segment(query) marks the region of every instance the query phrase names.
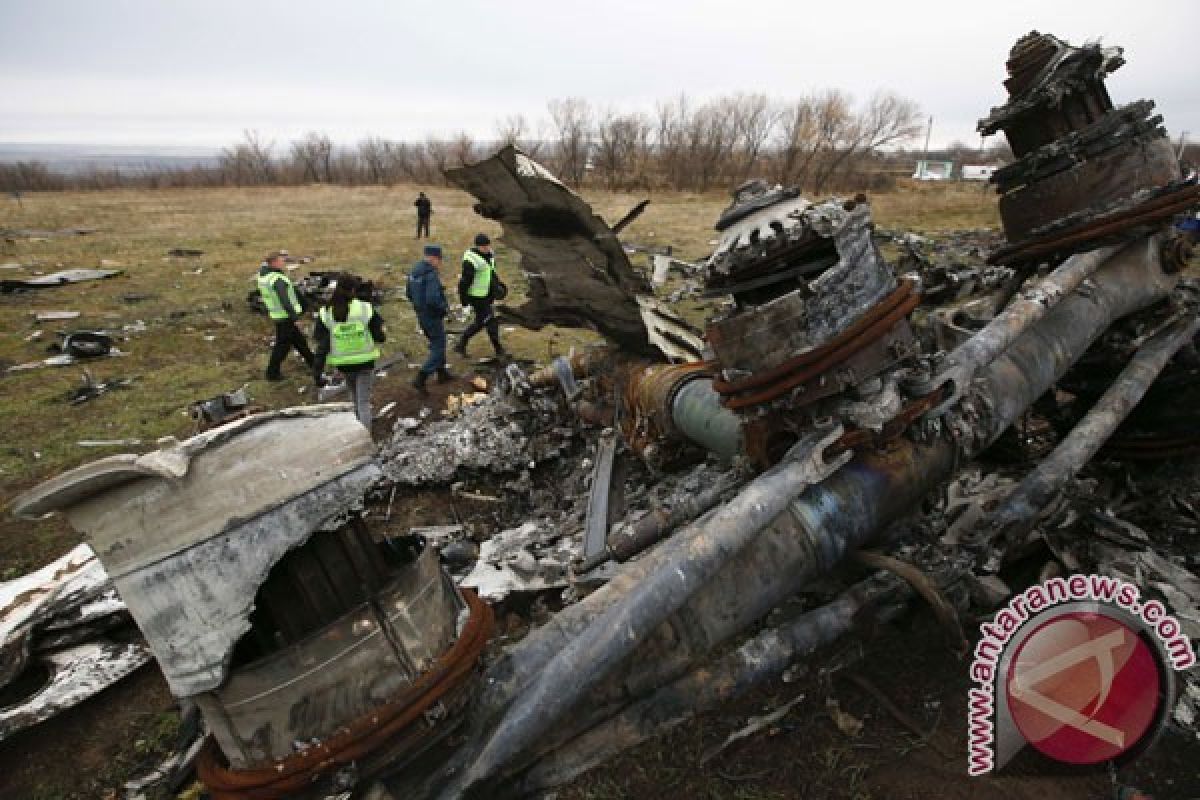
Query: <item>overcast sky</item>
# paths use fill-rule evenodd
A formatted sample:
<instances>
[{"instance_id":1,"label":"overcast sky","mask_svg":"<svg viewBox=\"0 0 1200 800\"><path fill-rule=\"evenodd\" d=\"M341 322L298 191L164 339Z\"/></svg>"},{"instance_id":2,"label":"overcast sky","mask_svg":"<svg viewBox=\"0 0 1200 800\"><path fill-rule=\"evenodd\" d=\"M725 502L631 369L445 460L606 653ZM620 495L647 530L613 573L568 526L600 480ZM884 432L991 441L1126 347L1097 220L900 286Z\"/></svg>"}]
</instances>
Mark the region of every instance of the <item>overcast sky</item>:
<instances>
[{"instance_id":1,"label":"overcast sky","mask_svg":"<svg viewBox=\"0 0 1200 800\"><path fill-rule=\"evenodd\" d=\"M934 120L934 144L959 140L976 144L975 121L1003 99L1004 60L1014 39L1034 28L1078 43L1091 38L1124 47L1128 63L1108 82L1115 103L1154 97L1173 137L1186 130L1200 139L1200 3L1195 0L1090 0L1086 3L1049 0L1008 0L987 5L976 2L805 2L677 0L609 0L605 2L433 0L0 0L0 142L52 142L148 145L223 145L250 128L279 143L316 129L348 144L370 134L402 139L467 131L478 137L493 137L496 120L517 113L543 118L548 99L576 95L600 106L652 109L655 101L684 93L699 99L744 90L786 98L825 88L843 88L861 100L878 89L892 89L916 101Z\"/></svg>"}]
</instances>

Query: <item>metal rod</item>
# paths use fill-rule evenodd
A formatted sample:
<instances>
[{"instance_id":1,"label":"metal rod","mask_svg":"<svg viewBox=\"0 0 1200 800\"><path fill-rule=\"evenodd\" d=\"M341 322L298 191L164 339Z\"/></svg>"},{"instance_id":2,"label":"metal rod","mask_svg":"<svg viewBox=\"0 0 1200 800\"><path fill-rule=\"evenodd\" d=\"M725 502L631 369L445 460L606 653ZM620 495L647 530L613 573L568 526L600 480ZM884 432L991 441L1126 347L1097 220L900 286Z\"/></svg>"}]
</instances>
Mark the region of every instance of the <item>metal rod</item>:
<instances>
[{"instance_id":1,"label":"metal rod","mask_svg":"<svg viewBox=\"0 0 1200 800\"><path fill-rule=\"evenodd\" d=\"M625 524L608 536L606 549L608 554L617 561L624 562L655 544L683 524L691 521L718 505L732 490L740 480L735 474L727 473L712 486L698 493L686 497L668 512L657 508L645 514L634 525Z\"/></svg>"},{"instance_id":2,"label":"metal rod","mask_svg":"<svg viewBox=\"0 0 1200 800\"><path fill-rule=\"evenodd\" d=\"M913 593L906 582L888 573L879 573L854 585L829 603L801 615L787 625L763 630L717 662L701 666L628 706L545 757L522 776L515 794L523 797L567 782L619 753L736 697L783 672L787 667L851 631L865 608L879 607L872 619L885 620L894 616Z\"/></svg>"},{"instance_id":3,"label":"metal rod","mask_svg":"<svg viewBox=\"0 0 1200 800\"><path fill-rule=\"evenodd\" d=\"M1044 317L1060 300L1073 292L1104 263L1111 258L1121 249L1118 244L1072 256L1033 286L1020 291L1017 297L982 329L960 345L948 356L946 369L934 379L933 389L950 382L950 393L940 408L948 408L962 398L975 374L992 362L1014 342L1029 327Z\"/></svg>"},{"instance_id":4,"label":"metal rod","mask_svg":"<svg viewBox=\"0 0 1200 800\"><path fill-rule=\"evenodd\" d=\"M1044 460L1024 478L999 507L983 524L979 539L971 543L973 548L982 549L997 541L1010 545L1020 544L1033 527L1040 512L1093 457L1142 398L1173 356L1194 338L1200 327L1200 317L1190 314L1155 334L1140 347L1113 383L1084 417ZM985 569L996 571L1000 568L1001 552L1008 549L1002 544L985 563Z\"/></svg>"}]
</instances>

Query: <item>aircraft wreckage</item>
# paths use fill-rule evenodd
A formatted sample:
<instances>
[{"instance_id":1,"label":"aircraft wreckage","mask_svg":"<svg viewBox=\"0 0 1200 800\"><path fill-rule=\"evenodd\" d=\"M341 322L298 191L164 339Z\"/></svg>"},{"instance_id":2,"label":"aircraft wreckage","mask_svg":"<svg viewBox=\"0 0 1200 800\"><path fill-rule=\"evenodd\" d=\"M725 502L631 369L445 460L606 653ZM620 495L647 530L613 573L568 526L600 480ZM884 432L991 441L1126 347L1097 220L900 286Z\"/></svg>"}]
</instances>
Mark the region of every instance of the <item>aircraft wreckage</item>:
<instances>
[{"instance_id":1,"label":"aircraft wreckage","mask_svg":"<svg viewBox=\"0 0 1200 800\"><path fill-rule=\"evenodd\" d=\"M477 212L501 223L529 278L528 303L505 313L526 325L583 325L610 341L532 372L509 366L495 391L454 418L404 426L378 448L344 405L309 407L249 416L148 454L110 457L61 475L17 500L18 515L64 512L91 545L4 592L3 675L9 680L44 653L62 654L115 613L131 615L146 642L115 642L86 662L114 679L153 655L175 695L196 705L211 735L197 757L198 773L215 798L319 797L352 790L361 797L519 796L566 782L617 753L744 691L847 632L864 609L883 619L909 600L912 565L932 579L915 588L947 615L1038 538L1039 515L1106 442L1119 457L1161 457L1200 448L1192 427L1155 410L1156 394L1199 385L1188 352L1197 333L1197 292L1178 275L1191 253L1168 229L1172 217L1200 202L1200 186L1184 180L1149 100L1114 108L1103 79L1124 62L1117 48L1077 47L1035 32L1017 42L1008 63L1008 100L980 123L981 131L1006 133L1017 160L996 173L1005 238L986 265L963 270L916 257L908 272L884 261L866 197L811 203L793 189L748 182L717 222L718 244L696 273L723 308L699 331L659 302L615 234L587 205L537 163L513 148L447 176L478 199ZM456 525L397 540L373 534L363 497L395 487L443 484L488 472L533 508L521 524L474 543ZM1055 424L1057 445L1020 482L1008 481L990 506L944 536L911 543L905 524L932 492L969 484L972 462L1033 408ZM1080 551L1060 542L1065 560L1153 578L1195 637L1200 635L1200 581L1154 549ZM566 605L514 644L490 647L493 603L514 589L564 589ZM829 601L780 624L761 626L769 611L852 556L873 571ZM531 468L573 458L573 479L537 485ZM1200 705L1194 676L1175 711L1181 722ZM902 547L907 571L891 556L861 551L872 546ZM27 703L26 724L44 716L44 691ZM1058 404L1056 386L1080 402Z\"/></svg>"}]
</instances>

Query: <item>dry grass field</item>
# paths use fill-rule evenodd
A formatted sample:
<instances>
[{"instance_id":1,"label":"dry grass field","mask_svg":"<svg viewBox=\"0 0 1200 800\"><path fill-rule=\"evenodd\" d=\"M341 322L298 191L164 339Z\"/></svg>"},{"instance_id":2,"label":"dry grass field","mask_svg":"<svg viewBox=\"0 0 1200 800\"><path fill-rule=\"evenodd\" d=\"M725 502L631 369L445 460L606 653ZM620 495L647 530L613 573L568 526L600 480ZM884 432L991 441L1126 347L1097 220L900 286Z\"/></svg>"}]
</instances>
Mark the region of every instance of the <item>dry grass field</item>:
<instances>
[{"instance_id":1,"label":"dry grass field","mask_svg":"<svg viewBox=\"0 0 1200 800\"><path fill-rule=\"evenodd\" d=\"M390 331L385 353L408 355L383 381L382 389L409 381L408 363L420 360L424 345L403 294L403 277L418 254L412 202L419 187L313 188L75 192L25 195L21 204L0 198L0 229L94 228L90 235L0 239L0 264L20 265L0 271L5 280L68 268L113 265L124 273L113 279L0 296L0 560L0 580L12 578L57 557L78 539L58 517L33 523L11 519L6 506L19 491L68 468L114 452L151 449L159 436L185 437L193 431L188 404L247 384L254 402L272 408L314 402L310 378L294 356L284 365L285 381L274 385L262 380L271 333L269 320L250 311L245 299L263 253L279 247L316 260L294 271L349 269L389 289L381 310ZM106 710L81 713L68 725L0 744L0 773L10 769L9 784L24 788L2 796L97 797L169 737L174 717L160 678L144 673L105 694ZM929 232L996 226L994 198L977 185L920 185L871 198L879 226ZM628 241L673 246L681 257L694 260L707 254L714 221L728 200L724 193L651 195L649 208L622 236ZM96 382L132 377L133 386L73 407L67 393L80 385L83 365L7 372L9 366L44 359L59 330L105 329L129 338L117 344L128 355L86 364ZM479 230L497 236L500 228L472 212L472 198L456 190L424 187L434 202L433 235L449 251L447 283L453 285L460 251ZM504 335L515 355L539 361L595 337L587 332L549 329L538 332L511 330ZM586 191L584 195L607 220L617 219L645 195ZM499 268L520 300L519 256L498 242ZM79 310L77 321L35 323L36 311ZM84 448L77 441L139 439L142 447ZM199 257L168 257L174 247L204 250Z\"/></svg>"}]
</instances>

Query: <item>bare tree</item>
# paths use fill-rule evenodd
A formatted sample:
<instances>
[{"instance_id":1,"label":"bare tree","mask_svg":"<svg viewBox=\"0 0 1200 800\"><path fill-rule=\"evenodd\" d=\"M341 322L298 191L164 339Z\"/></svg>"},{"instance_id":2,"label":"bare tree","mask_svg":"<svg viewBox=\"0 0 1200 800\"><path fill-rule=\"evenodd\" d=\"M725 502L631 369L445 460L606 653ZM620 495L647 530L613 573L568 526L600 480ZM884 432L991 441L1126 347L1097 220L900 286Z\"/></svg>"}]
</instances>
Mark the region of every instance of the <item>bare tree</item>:
<instances>
[{"instance_id":1,"label":"bare tree","mask_svg":"<svg viewBox=\"0 0 1200 800\"><path fill-rule=\"evenodd\" d=\"M497 137L501 145L511 145L520 149L535 160L541 158L545 150L544 125L540 122L536 125L532 124L523 114L514 114L497 123Z\"/></svg>"},{"instance_id":2,"label":"bare tree","mask_svg":"<svg viewBox=\"0 0 1200 800\"><path fill-rule=\"evenodd\" d=\"M243 134L243 140L232 147L223 149L219 159L220 167L226 182L236 185L263 185L272 183L277 177L271 154L273 143L263 143L256 131L245 130Z\"/></svg>"},{"instance_id":3,"label":"bare tree","mask_svg":"<svg viewBox=\"0 0 1200 800\"><path fill-rule=\"evenodd\" d=\"M676 189L686 188L688 184L689 154L688 131L692 114L690 100L682 93L678 98L656 104L654 143L660 173L664 182L669 186Z\"/></svg>"},{"instance_id":4,"label":"bare tree","mask_svg":"<svg viewBox=\"0 0 1200 800\"><path fill-rule=\"evenodd\" d=\"M587 101L575 96L563 99L550 101L548 108L556 132L555 149L556 170L560 179L571 185L578 186L582 184L589 163L592 129L592 111Z\"/></svg>"},{"instance_id":5,"label":"bare tree","mask_svg":"<svg viewBox=\"0 0 1200 800\"><path fill-rule=\"evenodd\" d=\"M651 122L644 114L636 112L624 115L610 108L602 114L596 125L593 162L596 173L601 177L608 188L615 189L622 186L645 185L646 181L645 169L650 147Z\"/></svg>"},{"instance_id":6,"label":"bare tree","mask_svg":"<svg viewBox=\"0 0 1200 800\"><path fill-rule=\"evenodd\" d=\"M315 132L309 132L303 138L292 143L290 147L291 162L293 167L299 174L299 180L303 182L327 183L332 182L332 167L333 145L329 136Z\"/></svg>"},{"instance_id":7,"label":"bare tree","mask_svg":"<svg viewBox=\"0 0 1200 800\"><path fill-rule=\"evenodd\" d=\"M449 144L449 160L452 166L465 166L475 163L478 159L476 151L476 144L472 136L464 131L460 131Z\"/></svg>"},{"instance_id":8,"label":"bare tree","mask_svg":"<svg viewBox=\"0 0 1200 800\"><path fill-rule=\"evenodd\" d=\"M860 157L882 147L899 143L912 138L920 132L919 109L916 103L892 93L876 93L861 112L843 121L831 142L832 150L814 177L814 191L820 192L840 169L845 170L853 166Z\"/></svg>"},{"instance_id":9,"label":"bare tree","mask_svg":"<svg viewBox=\"0 0 1200 800\"><path fill-rule=\"evenodd\" d=\"M734 163L732 167L732 183L739 184L748 179L760 167L760 157L778 121L780 112L765 94L743 94L739 93L725 100L721 105L731 117L734 139Z\"/></svg>"}]
</instances>

